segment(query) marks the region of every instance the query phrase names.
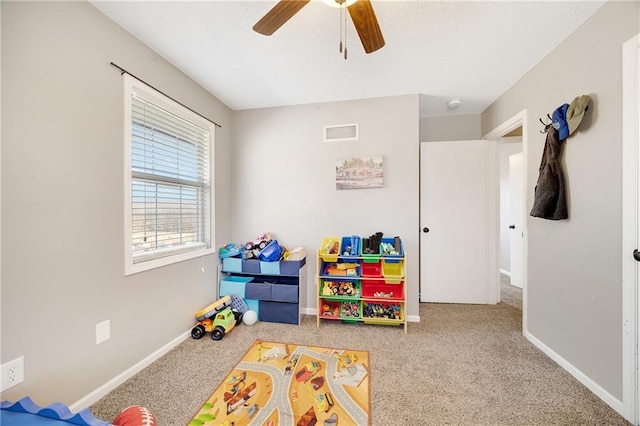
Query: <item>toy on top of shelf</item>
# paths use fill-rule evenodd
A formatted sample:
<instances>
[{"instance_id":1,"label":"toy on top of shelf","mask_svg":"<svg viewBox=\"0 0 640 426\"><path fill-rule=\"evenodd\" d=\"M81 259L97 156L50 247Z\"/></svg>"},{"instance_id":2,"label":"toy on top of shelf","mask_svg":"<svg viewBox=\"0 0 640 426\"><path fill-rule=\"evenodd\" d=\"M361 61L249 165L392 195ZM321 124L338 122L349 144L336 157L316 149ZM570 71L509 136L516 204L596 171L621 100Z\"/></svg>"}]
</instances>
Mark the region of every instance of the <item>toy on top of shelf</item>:
<instances>
[{"instance_id":1,"label":"toy on top of shelf","mask_svg":"<svg viewBox=\"0 0 640 426\"><path fill-rule=\"evenodd\" d=\"M257 257L262 261L279 261L283 255L286 250L285 248L279 245L277 240L271 240L259 253Z\"/></svg>"},{"instance_id":2,"label":"toy on top of shelf","mask_svg":"<svg viewBox=\"0 0 640 426\"><path fill-rule=\"evenodd\" d=\"M373 255L380 254L380 244L382 240L383 232L378 232L366 238L363 238L362 245L362 255L369 254Z\"/></svg>"},{"instance_id":3,"label":"toy on top of shelf","mask_svg":"<svg viewBox=\"0 0 640 426\"><path fill-rule=\"evenodd\" d=\"M240 245L237 245L233 243L229 243L219 248L219 255L220 259L223 259L240 255L243 250L244 250L244 246Z\"/></svg>"},{"instance_id":4,"label":"toy on top of shelf","mask_svg":"<svg viewBox=\"0 0 640 426\"><path fill-rule=\"evenodd\" d=\"M266 232L257 237L256 239L246 242L244 246L244 250L242 253L242 257L245 259L254 259L259 257L260 251L264 249L273 239L270 233Z\"/></svg>"},{"instance_id":5,"label":"toy on top of shelf","mask_svg":"<svg viewBox=\"0 0 640 426\"><path fill-rule=\"evenodd\" d=\"M210 332L213 340L221 340L225 334L231 331L242 318L243 313L231 308L233 302L231 296L226 296L209 305L196 313L195 316L198 322L191 332L192 339L200 339L206 332Z\"/></svg>"},{"instance_id":6,"label":"toy on top of shelf","mask_svg":"<svg viewBox=\"0 0 640 426\"><path fill-rule=\"evenodd\" d=\"M403 256L402 244L399 237L398 236L391 238L383 238L380 245L381 251L383 257L387 257L398 258Z\"/></svg>"}]
</instances>

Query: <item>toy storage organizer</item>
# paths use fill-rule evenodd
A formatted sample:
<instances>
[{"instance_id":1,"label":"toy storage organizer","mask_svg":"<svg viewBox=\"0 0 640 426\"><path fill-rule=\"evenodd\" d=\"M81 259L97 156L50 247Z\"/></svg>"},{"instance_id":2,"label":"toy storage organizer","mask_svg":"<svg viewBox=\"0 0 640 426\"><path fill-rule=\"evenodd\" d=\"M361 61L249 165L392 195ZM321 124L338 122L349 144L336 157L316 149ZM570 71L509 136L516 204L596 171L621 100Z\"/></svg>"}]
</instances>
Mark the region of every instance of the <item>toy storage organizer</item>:
<instances>
[{"instance_id":1,"label":"toy storage organizer","mask_svg":"<svg viewBox=\"0 0 640 426\"><path fill-rule=\"evenodd\" d=\"M260 321L294 324L299 325L301 321L300 302L305 300L304 285L306 278L306 259L294 261L265 262L253 259L225 258L219 268L219 297L232 294L237 294L243 298L250 309L256 312Z\"/></svg>"},{"instance_id":2,"label":"toy storage organizer","mask_svg":"<svg viewBox=\"0 0 640 426\"><path fill-rule=\"evenodd\" d=\"M319 327L322 320L335 320L345 322L362 322L370 324L402 326L407 334L406 308L406 289L405 254L400 239L383 237L379 253L372 253L370 249L363 254L364 238L349 236L347 237L325 237L317 253L317 271L316 280L318 303L317 326ZM357 240L358 250L353 248ZM394 249L390 252L383 249Z\"/></svg>"}]
</instances>

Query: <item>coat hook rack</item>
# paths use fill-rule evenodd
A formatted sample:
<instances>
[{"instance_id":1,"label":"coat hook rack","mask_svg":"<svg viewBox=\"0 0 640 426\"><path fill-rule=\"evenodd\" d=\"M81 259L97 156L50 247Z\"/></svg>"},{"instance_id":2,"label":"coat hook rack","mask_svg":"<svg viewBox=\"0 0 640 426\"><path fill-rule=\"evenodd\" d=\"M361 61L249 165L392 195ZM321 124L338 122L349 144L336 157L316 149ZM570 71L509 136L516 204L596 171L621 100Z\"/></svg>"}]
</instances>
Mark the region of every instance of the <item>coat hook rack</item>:
<instances>
[{"instance_id":1,"label":"coat hook rack","mask_svg":"<svg viewBox=\"0 0 640 426\"><path fill-rule=\"evenodd\" d=\"M543 124L544 128L543 130L540 130L540 133L547 133L550 126L551 128L552 124L552 120L551 115L550 117L548 113L546 115L549 120L549 123L545 123L542 119L543 118L539 118L539 121Z\"/></svg>"}]
</instances>

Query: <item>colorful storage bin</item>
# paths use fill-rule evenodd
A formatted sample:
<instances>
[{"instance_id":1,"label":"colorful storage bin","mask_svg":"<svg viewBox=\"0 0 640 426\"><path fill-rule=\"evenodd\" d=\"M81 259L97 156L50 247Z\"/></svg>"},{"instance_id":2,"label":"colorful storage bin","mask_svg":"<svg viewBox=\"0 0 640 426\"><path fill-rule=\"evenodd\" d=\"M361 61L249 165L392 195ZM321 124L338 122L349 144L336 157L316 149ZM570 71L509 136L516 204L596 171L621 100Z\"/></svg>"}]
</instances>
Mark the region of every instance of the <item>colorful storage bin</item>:
<instances>
[{"instance_id":1,"label":"colorful storage bin","mask_svg":"<svg viewBox=\"0 0 640 426\"><path fill-rule=\"evenodd\" d=\"M396 320L400 321L403 320L403 314L401 305L398 303L370 302L364 301L362 308L362 318L380 320Z\"/></svg>"},{"instance_id":2,"label":"colorful storage bin","mask_svg":"<svg viewBox=\"0 0 640 426\"><path fill-rule=\"evenodd\" d=\"M324 300L321 309L320 316L324 318L335 319L340 319L340 301L332 301Z\"/></svg>"},{"instance_id":3,"label":"colorful storage bin","mask_svg":"<svg viewBox=\"0 0 640 426\"><path fill-rule=\"evenodd\" d=\"M342 237L342 240L340 250L340 255L346 257L355 257L359 256L360 246L360 237L356 235L351 235L353 236L348 236Z\"/></svg>"},{"instance_id":4,"label":"colorful storage bin","mask_svg":"<svg viewBox=\"0 0 640 426\"><path fill-rule=\"evenodd\" d=\"M340 301L340 319L360 319L362 312L362 303L359 301Z\"/></svg>"},{"instance_id":5,"label":"colorful storage bin","mask_svg":"<svg viewBox=\"0 0 640 426\"><path fill-rule=\"evenodd\" d=\"M365 298L388 299L404 300L404 287L403 282L396 284L389 284L383 281L373 280L362 280L362 297Z\"/></svg>"},{"instance_id":6,"label":"colorful storage bin","mask_svg":"<svg viewBox=\"0 0 640 426\"><path fill-rule=\"evenodd\" d=\"M319 291L321 297L351 297L355 298L360 297L361 291L360 281L356 280L336 280L322 279L322 286Z\"/></svg>"},{"instance_id":7,"label":"colorful storage bin","mask_svg":"<svg viewBox=\"0 0 640 426\"><path fill-rule=\"evenodd\" d=\"M399 262L389 261L383 258L382 265L382 275L385 279L385 282L393 284L397 284L401 282L404 275L403 263Z\"/></svg>"},{"instance_id":8,"label":"colorful storage bin","mask_svg":"<svg viewBox=\"0 0 640 426\"><path fill-rule=\"evenodd\" d=\"M359 277L361 264L357 262L337 262L323 263L321 268L322 272L322 275L326 276Z\"/></svg>"},{"instance_id":9,"label":"colorful storage bin","mask_svg":"<svg viewBox=\"0 0 640 426\"><path fill-rule=\"evenodd\" d=\"M399 262L404 256L404 252L400 238L396 237L392 238L382 238L381 245L380 249L382 257L387 261L391 263L395 263ZM393 250L389 251L384 249L391 246Z\"/></svg>"},{"instance_id":10,"label":"colorful storage bin","mask_svg":"<svg viewBox=\"0 0 640 426\"><path fill-rule=\"evenodd\" d=\"M382 265L380 261L369 263L362 263L362 269L361 276L366 277L378 278L382 277Z\"/></svg>"},{"instance_id":11,"label":"colorful storage bin","mask_svg":"<svg viewBox=\"0 0 640 426\"><path fill-rule=\"evenodd\" d=\"M339 255L340 255L341 237L324 237L321 246L318 252L320 257L326 262L336 262Z\"/></svg>"}]
</instances>

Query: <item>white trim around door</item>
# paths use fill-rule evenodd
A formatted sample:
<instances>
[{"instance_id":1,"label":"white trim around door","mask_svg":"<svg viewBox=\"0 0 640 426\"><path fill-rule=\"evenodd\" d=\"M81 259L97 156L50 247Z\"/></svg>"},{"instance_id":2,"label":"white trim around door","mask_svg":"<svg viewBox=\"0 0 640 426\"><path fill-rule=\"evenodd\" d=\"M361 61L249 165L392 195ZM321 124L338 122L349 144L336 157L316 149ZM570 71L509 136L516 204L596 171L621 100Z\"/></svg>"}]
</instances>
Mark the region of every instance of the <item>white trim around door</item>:
<instances>
[{"instance_id":1,"label":"white trim around door","mask_svg":"<svg viewBox=\"0 0 640 426\"><path fill-rule=\"evenodd\" d=\"M484 135L483 139L488 141L487 171L488 175L488 231L489 252L488 283L488 292L497 303L500 298L499 247L499 187L497 141L517 128L522 126L522 146L524 171L523 182L523 194L527 194L527 174L526 170L527 158L527 110L523 110L507 120L502 124ZM527 322L527 228L526 216L522 219L523 245L523 261L522 326L523 334L528 333ZM523 207L523 216L526 211Z\"/></svg>"},{"instance_id":2,"label":"white trim around door","mask_svg":"<svg viewBox=\"0 0 640 426\"><path fill-rule=\"evenodd\" d=\"M638 234L639 210L638 206L640 186L639 182L640 118L640 33L623 44L622 78L623 82L623 148L622 162L623 174L623 192L622 221L623 225L622 242L622 275L623 367L623 382L622 415L635 426L640 423L640 391L638 387L640 379L638 352L638 330L640 330L640 315L638 311L640 304L638 286L638 268L640 264L634 258L633 253L635 249L639 249Z\"/></svg>"}]
</instances>

